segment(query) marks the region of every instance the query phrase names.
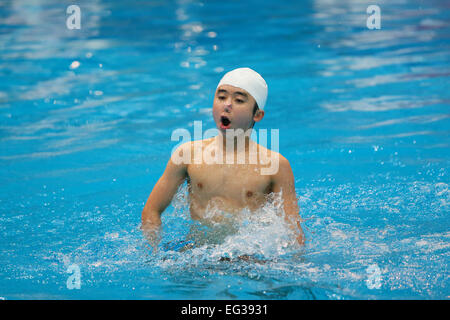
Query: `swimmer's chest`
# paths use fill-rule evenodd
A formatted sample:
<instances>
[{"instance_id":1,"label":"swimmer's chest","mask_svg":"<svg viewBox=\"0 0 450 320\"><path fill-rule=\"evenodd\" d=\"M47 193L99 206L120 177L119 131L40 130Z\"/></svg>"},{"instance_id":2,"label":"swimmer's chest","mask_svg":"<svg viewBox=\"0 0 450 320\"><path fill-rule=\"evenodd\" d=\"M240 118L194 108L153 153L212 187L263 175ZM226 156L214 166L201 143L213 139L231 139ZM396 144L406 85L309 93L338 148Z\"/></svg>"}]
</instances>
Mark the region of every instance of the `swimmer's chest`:
<instances>
[{"instance_id":1,"label":"swimmer's chest","mask_svg":"<svg viewBox=\"0 0 450 320\"><path fill-rule=\"evenodd\" d=\"M270 192L271 177L268 175L261 175L259 166L253 165L205 165L189 165L188 172L189 180L192 188L197 191L219 195L224 193L237 193L241 194L242 192L261 193L266 193Z\"/></svg>"}]
</instances>

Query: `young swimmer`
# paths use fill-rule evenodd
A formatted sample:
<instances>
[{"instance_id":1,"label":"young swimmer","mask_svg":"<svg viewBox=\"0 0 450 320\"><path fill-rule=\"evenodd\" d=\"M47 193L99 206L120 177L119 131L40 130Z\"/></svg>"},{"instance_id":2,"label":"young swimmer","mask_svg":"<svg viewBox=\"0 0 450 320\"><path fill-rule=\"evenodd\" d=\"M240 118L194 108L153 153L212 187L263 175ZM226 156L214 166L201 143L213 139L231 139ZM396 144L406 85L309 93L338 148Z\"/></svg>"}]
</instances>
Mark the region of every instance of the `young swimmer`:
<instances>
[{"instance_id":1,"label":"young swimmer","mask_svg":"<svg viewBox=\"0 0 450 320\"><path fill-rule=\"evenodd\" d=\"M281 192L282 202L286 220L293 231L299 244L304 244L304 235L301 227L293 174L289 161L280 154L259 145L249 138L255 122L263 120L268 89L265 80L254 70L247 68L239 68L226 73L217 86L213 104L213 117L219 132L217 136L209 139L184 143L174 151L163 174L154 187L143 210L141 228L152 246L156 249L159 241L159 231L161 224L161 215L172 199L181 184L187 180L190 204L191 219L203 221L226 222L224 216L220 212L236 215L246 207L252 212L263 206L270 199L270 195Z\"/></svg>"}]
</instances>

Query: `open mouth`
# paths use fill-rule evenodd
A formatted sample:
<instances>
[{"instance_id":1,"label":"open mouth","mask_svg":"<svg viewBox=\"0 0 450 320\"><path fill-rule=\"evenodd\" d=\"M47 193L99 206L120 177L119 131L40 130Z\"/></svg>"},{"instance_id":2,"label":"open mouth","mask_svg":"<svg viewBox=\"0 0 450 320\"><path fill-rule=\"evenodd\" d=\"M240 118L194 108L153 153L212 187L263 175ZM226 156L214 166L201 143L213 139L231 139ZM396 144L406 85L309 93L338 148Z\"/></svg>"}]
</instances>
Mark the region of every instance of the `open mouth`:
<instances>
[{"instance_id":1,"label":"open mouth","mask_svg":"<svg viewBox=\"0 0 450 320\"><path fill-rule=\"evenodd\" d=\"M231 121L225 116L221 116L221 127L226 129L229 128L229 127L231 123Z\"/></svg>"}]
</instances>

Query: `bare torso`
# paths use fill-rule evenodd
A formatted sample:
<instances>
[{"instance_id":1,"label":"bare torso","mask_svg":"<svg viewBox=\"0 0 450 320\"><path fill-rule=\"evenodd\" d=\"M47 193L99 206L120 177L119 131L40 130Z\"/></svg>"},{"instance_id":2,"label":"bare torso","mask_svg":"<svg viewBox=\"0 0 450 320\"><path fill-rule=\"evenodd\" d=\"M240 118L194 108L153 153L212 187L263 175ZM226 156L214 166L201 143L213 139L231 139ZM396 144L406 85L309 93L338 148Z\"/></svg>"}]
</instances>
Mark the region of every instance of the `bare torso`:
<instances>
[{"instance_id":1,"label":"bare torso","mask_svg":"<svg viewBox=\"0 0 450 320\"><path fill-rule=\"evenodd\" d=\"M304 239L301 227L293 173L288 160L276 152L268 150L252 141L247 141L244 149L238 148L223 155L226 160L217 161L220 156L216 156L212 163L210 157L204 156L222 150L219 139L215 137L210 139L202 140L200 144L193 142L184 143L173 153L164 173L157 182L148 199L142 214L142 226L151 243L156 243L158 238L156 232L161 225L161 214L170 203L178 188L187 178L190 202L190 212L192 219L201 220L201 226L205 222L222 222L212 224L216 227L233 227L237 224L221 223L241 217L245 218L248 214L240 214L244 208L246 212L252 214L267 203L272 201L272 196L280 195L286 222L295 231L298 243L303 244ZM227 155L234 155L236 161L230 164ZM214 239L219 238L219 233L211 235ZM198 150L206 152L197 157ZM240 162L243 154L246 161Z\"/></svg>"},{"instance_id":2,"label":"bare torso","mask_svg":"<svg viewBox=\"0 0 450 320\"><path fill-rule=\"evenodd\" d=\"M190 211L192 219L201 220L206 219L221 220L221 211L230 214L236 213L245 208L253 211L264 205L267 200L267 196L272 190L272 177L269 175L261 175L261 164L213 164L201 163L199 164L189 164L187 168L190 202ZM211 143L215 143L214 139L204 140L203 149Z\"/></svg>"}]
</instances>

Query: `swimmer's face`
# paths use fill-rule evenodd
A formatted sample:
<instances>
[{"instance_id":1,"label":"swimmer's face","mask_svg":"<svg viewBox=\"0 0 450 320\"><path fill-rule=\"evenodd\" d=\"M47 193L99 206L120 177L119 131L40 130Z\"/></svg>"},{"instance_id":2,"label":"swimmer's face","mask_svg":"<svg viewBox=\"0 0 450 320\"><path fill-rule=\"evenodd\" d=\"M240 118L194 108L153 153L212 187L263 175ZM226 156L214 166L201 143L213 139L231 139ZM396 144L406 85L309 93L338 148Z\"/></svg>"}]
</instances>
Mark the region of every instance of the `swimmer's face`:
<instances>
[{"instance_id":1,"label":"swimmer's face","mask_svg":"<svg viewBox=\"0 0 450 320\"><path fill-rule=\"evenodd\" d=\"M254 98L245 90L240 88L229 85L222 85L217 88L214 99L213 108L213 117L217 127L224 134L226 129L242 129L245 131L252 127L253 123L261 120L264 115L264 111L258 109L254 115L253 113L256 102Z\"/></svg>"}]
</instances>

